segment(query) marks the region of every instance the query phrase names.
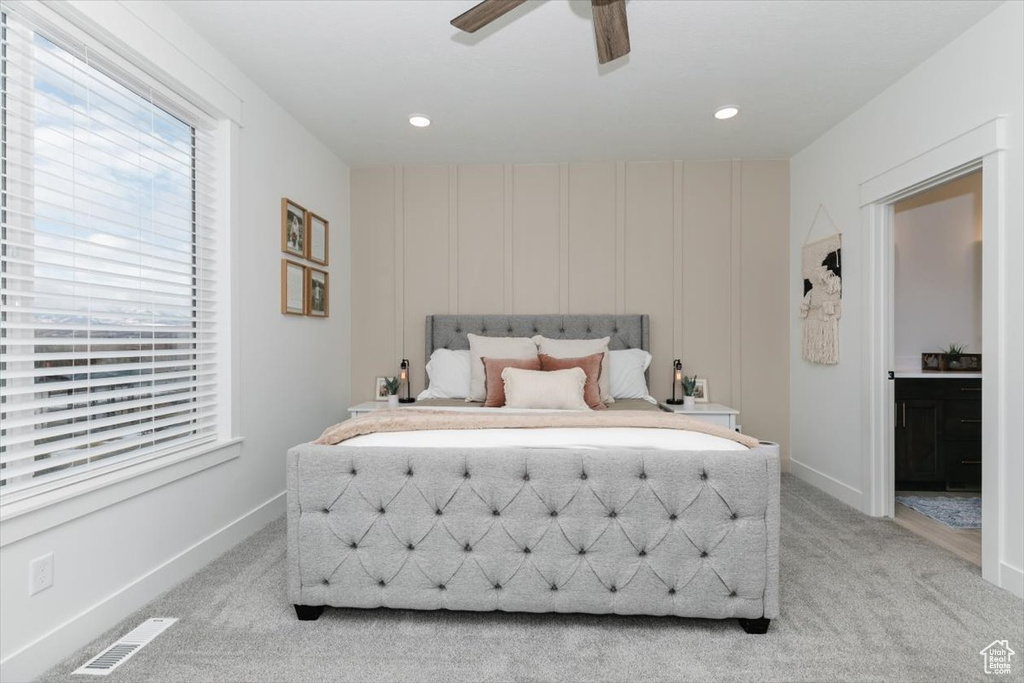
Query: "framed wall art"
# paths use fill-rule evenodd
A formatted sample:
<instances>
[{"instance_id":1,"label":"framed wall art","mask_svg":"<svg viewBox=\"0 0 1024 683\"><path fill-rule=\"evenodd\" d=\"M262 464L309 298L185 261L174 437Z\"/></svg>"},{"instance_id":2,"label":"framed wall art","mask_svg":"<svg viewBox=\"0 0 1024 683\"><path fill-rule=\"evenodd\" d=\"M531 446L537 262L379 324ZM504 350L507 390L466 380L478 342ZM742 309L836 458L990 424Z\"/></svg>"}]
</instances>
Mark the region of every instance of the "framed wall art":
<instances>
[{"instance_id":1,"label":"framed wall art","mask_svg":"<svg viewBox=\"0 0 1024 683\"><path fill-rule=\"evenodd\" d=\"M306 237L307 247L307 260L324 266L328 265L329 249L329 222L325 219L308 210L307 215L307 233Z\"/></svg>"},{"instance_id":2,"label":"framed wall art","mask_svg":"<svg viewBox=\"0 0 1024 683\"><path fill-rule=\"evenodd\" d=\"M310 267L306 267L306 314L315 317L329 317L329 272Z\"/></svg>"},{"instance_id":3,"label":"framed wall art","mask_svg":"<svg viewBox=\"0 0 1024 683\"><path fill-rule=\"evenodd\" d=\"M306 314L306 266L287 259L281 259L281 312L285 314L302 315Z\"/></svg>"},{"instance_id":4,"label":"framed wall art","mask_svg":"<svg viewBox=\"0 0 1024 683\"><path fill-rule=\"evenodd\" d=\"M307 241L306 227L307 221L307 212L305 208L289 199L282 197L281 212L281 250L286 253L306 259Z\"/></svg>"}]
</instances>

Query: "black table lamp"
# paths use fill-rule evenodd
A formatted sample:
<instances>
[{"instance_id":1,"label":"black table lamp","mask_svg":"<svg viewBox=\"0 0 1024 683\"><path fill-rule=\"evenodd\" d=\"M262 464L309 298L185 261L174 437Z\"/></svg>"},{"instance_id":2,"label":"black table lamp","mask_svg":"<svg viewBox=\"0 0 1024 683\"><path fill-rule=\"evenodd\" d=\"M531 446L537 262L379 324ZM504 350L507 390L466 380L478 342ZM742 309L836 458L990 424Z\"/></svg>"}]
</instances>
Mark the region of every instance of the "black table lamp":
<instances>
[{"instance_id":1,"label":"black table lamp","mask_svg":"<svg viewBox=\"0 0 1024 683\"><path fill-rule=\"evenodd\" d=\"M678 405L683 403L683 398L676 398L676 394L677 386L681 387L683 377L682 372L682 365L680 359L674 359L673 364L672 393L672 398L666 401L667 404L674 405Z\"/></svg>"},{"instance_id":2,"label":"black table lamp","mask_svg":"<svg viewBox=\"0 0 1024 683\"><path fill-rule=\"evenodd\" d=\"M411 403L415 402L415 399L411 397L411 384L409 372L409 363L408 359L402 359L400 365L400 371L399 376L400 382L404 387L404 396L399 396L399 403Z\"/></svg>"}]
</instances>

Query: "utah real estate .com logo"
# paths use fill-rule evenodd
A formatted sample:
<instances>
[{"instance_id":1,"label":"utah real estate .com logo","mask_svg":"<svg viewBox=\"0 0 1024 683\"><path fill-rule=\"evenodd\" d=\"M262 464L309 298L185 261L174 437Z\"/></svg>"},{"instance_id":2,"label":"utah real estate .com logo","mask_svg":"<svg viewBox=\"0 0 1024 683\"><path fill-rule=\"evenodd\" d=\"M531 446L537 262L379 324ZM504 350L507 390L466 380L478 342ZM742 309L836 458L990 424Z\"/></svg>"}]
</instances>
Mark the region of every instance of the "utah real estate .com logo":
<instances>
[{"instance_id":1,"label":"utah real estate .com logo","mask_svg":"<svg viewBox=\"0 0 1024 683\"><path fill-rule=\"evenodd\" d=\"M984 658L984 673L996 675L1010 674L1012 670L1011 658L1016 654L1010 647L1007 640L996 640L980 651L981 656Z\"/></svg>"}]
</instances>

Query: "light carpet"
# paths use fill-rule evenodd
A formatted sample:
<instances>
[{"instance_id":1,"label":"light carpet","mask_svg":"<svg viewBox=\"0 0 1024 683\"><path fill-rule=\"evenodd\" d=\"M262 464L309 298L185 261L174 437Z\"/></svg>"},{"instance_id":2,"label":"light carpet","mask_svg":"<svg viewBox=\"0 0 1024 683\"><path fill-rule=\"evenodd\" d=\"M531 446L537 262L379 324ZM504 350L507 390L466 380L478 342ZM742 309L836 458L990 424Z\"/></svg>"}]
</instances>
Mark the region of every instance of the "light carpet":
<instances>
[{"instance_id":1,"label":"light carpet","mask_svg":"<svg viewBox=\"0 0 1024 683\"><path fill-rule=\"evenodd\" d=\"M298 622L285 596L285 524L276 521L65 660L42 677L42 681L89 681L69 673L118 637L151 616L177 617L181 620L108 677L108 681L622 681L928 681L987 680L979 652L994 640L1008 639L1011 648L1024 654L1024 601L982 580L977 568L886 520L869 518L793 477L783 476L782 497L781 614L765 635L746 635L735 621L693 620L675 618L328 609L317 622ZM999 679L1021 681L1024 664L1015 660L1013 674Z\"/></svg>"}]
</instances>

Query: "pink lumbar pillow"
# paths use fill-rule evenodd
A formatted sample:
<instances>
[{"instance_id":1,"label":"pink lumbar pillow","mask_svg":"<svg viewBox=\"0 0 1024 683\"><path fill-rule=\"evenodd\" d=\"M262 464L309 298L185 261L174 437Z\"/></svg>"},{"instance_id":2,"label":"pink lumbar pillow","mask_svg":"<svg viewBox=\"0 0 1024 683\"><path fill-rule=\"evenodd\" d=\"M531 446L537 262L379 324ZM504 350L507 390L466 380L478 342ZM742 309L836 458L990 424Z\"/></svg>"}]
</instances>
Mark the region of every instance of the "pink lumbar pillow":
<instances>
[{"instance_id":1,"label":"pink lumbar pillow","mask_svg":"<svg viewBox=\"0 0 1024 683\"><path fill-rule=\"evenodd\" d=\"M584 400L591 409L596 410L606 409L605 405L601 399L600 383L604 353L597 353L577 358L557 358L544 354L540 354L540 369L544 371L556 371L580 367L586 374L586 382L584 386Z\"/></svg>"},{"instance_id":2,"label":"pink lumbar pillow","mask_svg":"<svg viewBox=\"0 0 1024 683\"><path fill-rule=\"evenodd\" d=\"M505 405L506 401L504 382L502 378L502 371L508 367L527 370L539 371L541 367L540 360L536 356L532 358L522 359L509 358L503 359L481 358L485 369L485 394L484 407L501 407Z\"/></svg>"}]
</instances>

